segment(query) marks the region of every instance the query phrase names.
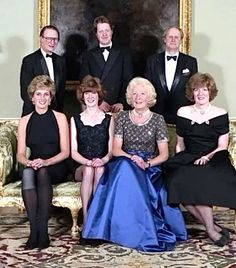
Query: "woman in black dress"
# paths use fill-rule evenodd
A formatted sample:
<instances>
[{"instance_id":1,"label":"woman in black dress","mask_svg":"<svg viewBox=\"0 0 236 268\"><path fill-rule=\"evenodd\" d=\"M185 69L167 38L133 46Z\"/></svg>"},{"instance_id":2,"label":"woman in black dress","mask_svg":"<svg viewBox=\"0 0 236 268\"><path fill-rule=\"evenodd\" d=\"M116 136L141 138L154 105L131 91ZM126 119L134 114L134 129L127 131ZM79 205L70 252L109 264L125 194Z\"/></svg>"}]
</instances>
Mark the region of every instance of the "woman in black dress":
<instances>
[{"instance_id":1,"label":"woman in black dress","mask_svg":"<svg viewBox=\"0 0 236 268\"><path fill-rule=\"evenodd\" d=\"M78 163L82 165L82 173L81 196L82 201L84 222L86 220L88 204L92 194L94 193L99 180L103 173L105 164L109 161L112 156L112 147L113 137L114 121L111 115L104 113L99 107L103 100L104 95L104 91L100 82L100 79L87 75L83 80L78 91L78 97L85 105L85 110L81 113L71 118L71 154L73 159ZM75 177L76 181L81 179L81 166L76 169Z\"/></svg>"},{"instance_id":2,"label":"woman in black dress","mask_svg":"<svg viewBox=\"0 0 236 268\"><path fill-rule=\"evenodd\" d=\"M193 105L182 107L178 110L176 127L177 135L176 155L167 161L166 165L168 193L168 200L169 204L182 203L188 211L198 219L205 227L209 237L218 246L224 246L229 241L229 233L226 229L214 224L212 207L216 206L236 208L236 172L229 159L229 154L227 150L229 138L229 125L228 114L224 109L214 106L210 103L218 93L214 79L208 74L197 73L190 78L185 93L190 100L196 103Z\"/></svg>"},{"instance_id":3,"label":"woman in black dress","mask_svg":"<svg viewBox=\"0 0 236 268\"><path fill-rule=\"evenodd\" d=\"M64 160L69 157L69 132L67 120L64 114L48 109L51 101L55 94L55 89L53 81L46 75L41 75L34 78L31 82L28 88L28 94L35 107L35 111L21 118L18 127L18 139L17 158L19 162L25 166L22 176L22 194L24 203L30 223L30 235L25 247L29 249L38 248L42 249L48 247L50 242L48 234L48 222L53 193L52 184L58 183L66 179L67 173L66 165ZM30 156L27 158L26 148L30 148Z\"/></svg>"}]
</instances>

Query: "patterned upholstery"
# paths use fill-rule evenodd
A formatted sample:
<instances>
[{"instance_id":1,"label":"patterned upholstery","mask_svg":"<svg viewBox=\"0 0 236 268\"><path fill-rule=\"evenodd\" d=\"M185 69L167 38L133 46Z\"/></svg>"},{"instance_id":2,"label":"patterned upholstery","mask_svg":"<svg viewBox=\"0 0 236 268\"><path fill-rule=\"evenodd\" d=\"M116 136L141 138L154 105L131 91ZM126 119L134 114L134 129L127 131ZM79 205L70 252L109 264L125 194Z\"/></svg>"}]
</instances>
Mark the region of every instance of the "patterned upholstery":
<instances>
[{"instance_id":1,"label":"patterned upholstery","mask_svg":"<svg viewBox=\"0 0 236 268\"><path fill-rule=\"evenodd\" d=\"M21 182L19 179L19 171L21 167L16 160L17 132L18 119L12 120L0 120L0 207L17 207L22 210L24 207L23 201L21 195ZM61 207L69 208L71 212L73 222L71 230L73 235L77 234L79 230L77 223L78 213L82 206L80 195L80 182L71 181L67 181L53 186L53 205ZM229 149L234 167L236 167L236 120L230 120L230 140ZM176 141L175 125L168 125L169 141L169 149L170 155L173 155ZM236 219L235 221L235 227L236 225Z\"/></svg>"},{"instance_id":2,"label":"patterned upholstery","mask_svg":"<svg viewBox=\"0 0 236 268\"><path fill-rule=\"evenodd\" d=\"M19 179L19 171L22 167L17 163L16 158L17 134L17 130L18 120L9 120L0 122L0 207L17 207L22 210L24 207L23 201L21 195L21 182ZM73 234L77 234L79 230L77 223L77 219L79 211L82 206L80 195L80 182L70 181L66 181L66 177L64 182L53 186L53 205L61 207L65 207L70 209L72 217L73 223L71 230Z\"/></svg>"},{"instance_id":3,"label":"patterned upholstery","mask_svg":"<svg viewBox=\"0 0 236 268\"><path fill-rule=\"evenodd\" d=\"M169 150L169 155L172 156L173 156L175 152L176 136L176 128L174 124L169 124L167 125L169 140L169 146L168 144Z\"/></svg>"}]
</instances>

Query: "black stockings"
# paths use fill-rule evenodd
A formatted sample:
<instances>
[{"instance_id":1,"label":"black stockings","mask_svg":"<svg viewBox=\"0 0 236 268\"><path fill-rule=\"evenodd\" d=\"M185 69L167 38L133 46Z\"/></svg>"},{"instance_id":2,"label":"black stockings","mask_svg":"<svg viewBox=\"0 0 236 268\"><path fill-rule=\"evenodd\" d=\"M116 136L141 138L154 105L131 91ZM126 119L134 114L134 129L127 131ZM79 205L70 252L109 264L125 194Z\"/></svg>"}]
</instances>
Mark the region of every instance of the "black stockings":
<instances>
[{"instance_id":1,"label":"black stockings","mask_svg":"<svg viewBox=\"0 0 236 268\"><path fill-rule=\"evenodd\" d=\"M27 246L30 248L39 247L44 248L49 245L48 230L48 222L52 200L53 192L50 177L48 173L47 168L41 168L35 171L31 168L27 168L23 171L22 182L22 194L24 202L28 216L30 225L30 235Z\"/></svg>"}]
</instances>

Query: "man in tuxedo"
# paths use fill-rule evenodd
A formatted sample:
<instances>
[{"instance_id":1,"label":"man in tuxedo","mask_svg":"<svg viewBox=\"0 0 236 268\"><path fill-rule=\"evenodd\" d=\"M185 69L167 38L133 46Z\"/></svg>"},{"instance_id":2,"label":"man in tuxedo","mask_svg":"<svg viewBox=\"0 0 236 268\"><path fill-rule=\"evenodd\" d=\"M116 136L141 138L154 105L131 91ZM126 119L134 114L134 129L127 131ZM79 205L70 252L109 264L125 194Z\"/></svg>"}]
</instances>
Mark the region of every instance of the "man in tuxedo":
<instances>
[{"instance_id":1,"label":"man in tuxedo","mask_svg":"<svg viewBox=\"0 0 236 268\"><path fill-rule=\"evenodd\" d=\"M81 69L80 74L80 80L82 80L85 76L89 74L95 77L100 78L102 84L107 93L104 100L99 108L105 112L118 112L123 109L123 106L126 105L125 96L125 91L128 83L133 76L133 69L132 65L131 56L127 50L116 47L112 43L113 27L109 19L104 16L100 16L94 19L94 31L96 35L99 45L96 47L86 51L82 57Z\"/></svg>"},{"instance_id":2,"label":"man in tuxedo","mask_svg":"<svg viewBox=\"0 0 236 268\"><path fill-rule=\"evenodd\" d=\"M192 75L198 71L197 61L196 58L190 56L183 53L179 51L181 42L183 38L183 31L178 27L173 26L165 30L163 37L165 45L165 51L158 54L157 52L149 57L147 61L145 77L152 82L156 90L157 94L157 101L154 107L154 111L164 116L166 123L176 124L177 110L182 106L190 104L190 101L186 98L185 94L185 90L186 84L189 79Z\"/></svg>"},{"instance_id":3,"label":"man in tuxedo","mask_svg":"<svg viewBox=\"0 0 236 268\"><path fill-rule=\"evenodd\" d=\"M34 110L34 106L29 98L27 91L28 86L32 80L35 76L44 74L49 75L52 80L54 81L56 90L56 94L51 104L51 108L60 112L63 112L63 107L65 87L66 77L65 62L64 58L54 53L53 52L58 44L59 38L59 32L56 27L51 25L47 25L41 29L40 34L40 48L36 51L28 55L23 58L21 67L20 76L20 84L21 96L23 103L22 116L26 115L30 113Z\"/></svg>"}]
</instances>

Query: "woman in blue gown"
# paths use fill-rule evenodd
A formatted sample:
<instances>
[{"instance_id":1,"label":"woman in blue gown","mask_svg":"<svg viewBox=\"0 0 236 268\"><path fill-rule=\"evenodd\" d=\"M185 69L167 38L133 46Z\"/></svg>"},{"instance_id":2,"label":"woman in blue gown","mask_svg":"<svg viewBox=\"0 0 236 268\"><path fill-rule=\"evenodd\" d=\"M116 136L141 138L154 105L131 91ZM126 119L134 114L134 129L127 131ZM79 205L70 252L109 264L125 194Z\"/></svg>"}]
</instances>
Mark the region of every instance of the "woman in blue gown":
<instances>
[{"instance_id":1,"label":"woman in blue gown","mask_svg":"<svg viewBox=\"0 0 236 268\"><path fill-rule=\"evenodd\" d=\"M126 94L127 101L133 108L132 110L120 112L117 117L115 127L115 132L113 144L113 151L114 159L107 165L104 173L98 184L95 194L89 208L86 222L83 229L82 236L87 239L99 239L109 241L127 247L133 248L142 251L154 252L159 251L173 250L176 242L186 240L186 230L181 212L178 207L171 207L166 204L166 192L162 178L161 164L168 159L168 142L166 125L162 116L152 112L148 109L156 103L156 96L155 89L149 81L143 78L134 78L129 83Z\"/></svg>"}]
</instances>

